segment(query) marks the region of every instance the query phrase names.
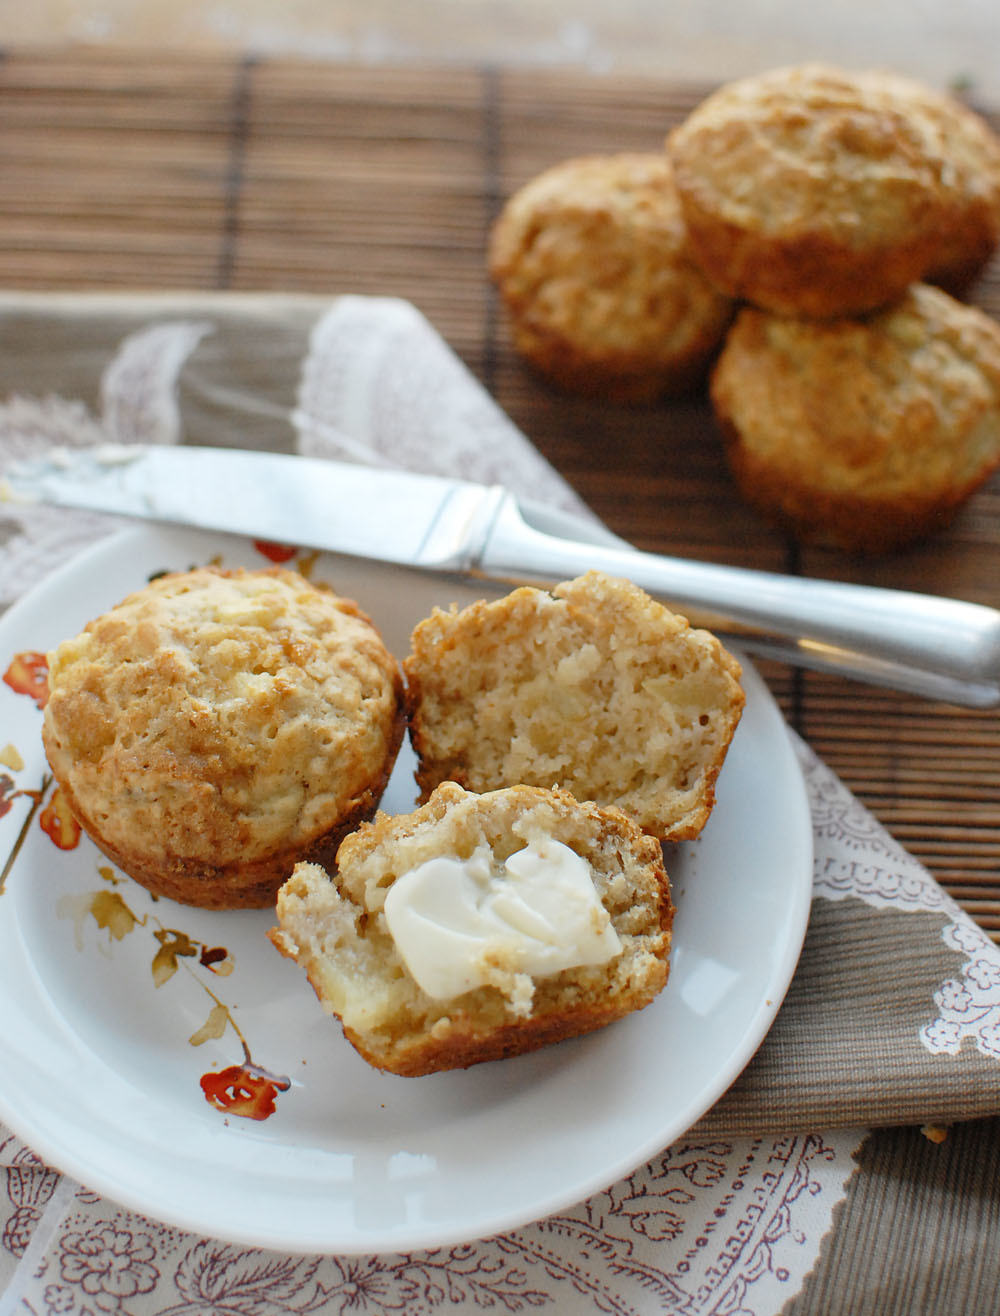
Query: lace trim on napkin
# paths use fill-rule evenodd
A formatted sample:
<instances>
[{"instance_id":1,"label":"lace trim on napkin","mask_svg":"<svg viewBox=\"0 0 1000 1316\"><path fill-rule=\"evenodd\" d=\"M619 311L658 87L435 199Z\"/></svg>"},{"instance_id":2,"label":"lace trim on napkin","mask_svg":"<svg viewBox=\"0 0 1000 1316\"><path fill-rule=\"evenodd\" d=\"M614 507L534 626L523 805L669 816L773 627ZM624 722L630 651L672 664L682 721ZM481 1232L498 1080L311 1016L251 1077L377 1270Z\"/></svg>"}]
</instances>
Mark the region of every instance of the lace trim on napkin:
<instances>
[{"instance_id":1,"label":"lace trim on napkin","mask_svg":"<svg viewBox=\"0 0 1000 1316\"><path fill-rule=\"evenodd\" d=\"M149 326L127 336L102 374L100 385L100 413L94 416L82 402L51 394L41 399L16 395L0 404L0 473L10 462L41 456L54 447L84 447L105 442L172 444L180 442L182 425L176 392L179 373L186 359L213 326L203 322L179 321ZM115 518L81 511L0 502L0 560L0 606L7 606L76 554L119 526Z\"/></svg>"},{"instance_id":2,"label":"lace trim on napkin","mask_svg":"<svg viewBox=\"0 0 1000 1316\"><path fill-rule=\"evenodd\" d=\"M571 1211L478 1243L403 1254L355 1257L288 1257L195 1237L116 1207L56 1176L40 1181L19 1180L9 1191L14 1211L0 1200L4 1244L20 1259L8 1289L34 1310L80 1316L89 1311L171 1312L178 1316L221 1310L288 1313L368 1311L471 1314L487 1308L513 1312L540 1309L634 1316L651 1311L673 1316L728 1312L764 1316L777 1311L801 1288L855 1165L853 1155L863 1135L846 1129L833 1134L749 1139L683 1139L643 1168Z\"/></svg>"},{"instance_id":3,"label":"lace trim on napkin","mask_svg":"<svg viewBox=\"0 0 1000 1316\"><path fill-rule=\"evenodd\" d=\"M802 741L796 743L809 791L816 849L814 861L814 897L837 901L852 896L873 907L904 912L940 912L950 917L940 933L945 946L966 958L957 976L946 979L931 995L938 1014L920 1028L917 1035L925 1048L934 1055L956 1055L968 1040L981 1055L1000 1061L1000 949L984 934L920 864L908 854Z\"/></svg>"},{"instance_id":4,"label":"lace trim on napkin","mask_svg":"<svg viewBox=\"0 0 1000 1316\"><path fill-rule=\"evenodd\" d=\"M395 467L504 485L519 495L594 519L580 499L501 410L422 315L411 304L398 299L345 296L337 299L315 325L302 369L297 407L292 416L300 454Z\"/></svg>"}]
</instances>

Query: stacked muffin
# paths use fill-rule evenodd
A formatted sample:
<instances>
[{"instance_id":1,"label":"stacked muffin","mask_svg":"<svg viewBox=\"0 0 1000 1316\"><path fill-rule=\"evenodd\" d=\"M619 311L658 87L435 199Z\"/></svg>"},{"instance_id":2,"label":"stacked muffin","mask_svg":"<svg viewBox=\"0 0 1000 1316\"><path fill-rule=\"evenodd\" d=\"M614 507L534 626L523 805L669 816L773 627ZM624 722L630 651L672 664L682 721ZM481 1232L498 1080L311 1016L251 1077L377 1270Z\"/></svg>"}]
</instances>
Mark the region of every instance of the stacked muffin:
<instances>
[{"instance_id":1,"label":"stacked muffin","mask_svg":"<svg viewBox=\"0 0 1000 1316\"><path fill-rule=\"evenodd\" d=\"M733 302L710 282L691 255L669 161L663 153L626 153L566 160L543 173L510 199L492 233L489 266L508 306L516 347L541 373L568 390L621 402L643 402L688 390L701 379L731 319Z\"/></svg>"},{"instance_id":2,"label":"stacked muffin","mask_svg":"<svg viewBox=\"0 0 1000 1316\"><path fill-rule=\"evenodd\" d=\"M986 314L956 300L988 262L1000 234L1000 143L983 121L957 101L907 79L883 72L853 73L813 64L779 70L726 85L702 102L670 135L657 186L678 219L671 258L635 240L634 206L622 206L611 163L603 176L587 167L589 210L603 214L602 226L581 226L578 189L558 189L559 169L515 195L495 225L490 268L512 316L516 343L536 365L565 386L570 377L551 368L553 335L595 341L583 293L566 296L572 250L564 240L570 222L589 259L576 259L577 277L598 287L603 344L618 334L633 340L642 284L661 313L664 307L645 271L652 259L677 288L680 270L695 271L737 310L728 333L693 310L707 303L690 295L664 312L676 322L667 343L695 318L703 336L700 369L721 345L709 389L735 479L747 501L800 539L858 551L885 551L942 526L1000 463L1000 329ZM590 353L589 391L600 390L609 355ZM619 250L642 252L634 261L603 259L611 227ZM536 347L540 321L550 342L546 354ZM620 392L609 376L604 396ZM562 166L564 181L578 167ZM651 315L644 328L657 336Z\"/></svg>"}]
</instances>

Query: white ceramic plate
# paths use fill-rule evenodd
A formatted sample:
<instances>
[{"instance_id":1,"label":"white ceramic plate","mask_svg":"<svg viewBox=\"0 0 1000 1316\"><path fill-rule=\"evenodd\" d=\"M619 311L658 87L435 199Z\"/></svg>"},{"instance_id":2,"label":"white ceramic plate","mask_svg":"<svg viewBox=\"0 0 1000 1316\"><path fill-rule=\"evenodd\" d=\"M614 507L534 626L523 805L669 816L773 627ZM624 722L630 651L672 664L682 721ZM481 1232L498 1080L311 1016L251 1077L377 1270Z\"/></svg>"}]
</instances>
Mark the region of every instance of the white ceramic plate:
<instances>
[{"instance_id":1,"label":"white ceramic plate","mask_svg":"<svg viewBox=\"0 0 1000 1316\"><path fill-rule=\"evenodd\" d=\"M84 836L73 849L59 849L40 824L41 809L25 791L39 790L46 771L39 735L41 715L31 698L0 683L1 777L0 866L13 854L0 908L0 1116L50 1163L94 1190L171 1224L225 1240L298 1252L404 1251L485 1237L568 1207L626 1175L684 1132L726 1089L752 1056L775 1016L800 952L810 900L812 836L803 782L781 716L756 672L745 668L746 712L720 779L716 811L700 840L668 856L678 910L670 984L651 1007L605 1030L525 1057L417 1080L382 1075L364 1064L320 1009L301 971L266 942L269 912L208 913L153 899L114 870ZM18 652L43 651L161 571L205 563L267 565L252 544L220 536L142 526L104 542L46 581L0 619L0 672ZM313 574L363 603L395 653L406 653L411 626L436 603L465 602L483 590L404 570L321 556ZM245 1063L244 1041L253 1064L290 1081L265 1120L242 1117L206 1101L200 1078ZM404 750L384 804L391 812L413 805L412 758ZM155 986L152 960L161 947L175 949L176 972ZM211 1019L223 1032L196 1045L190 1041ZM205 950L228 951L225 977Z\"/></svg>"}]
</instances>

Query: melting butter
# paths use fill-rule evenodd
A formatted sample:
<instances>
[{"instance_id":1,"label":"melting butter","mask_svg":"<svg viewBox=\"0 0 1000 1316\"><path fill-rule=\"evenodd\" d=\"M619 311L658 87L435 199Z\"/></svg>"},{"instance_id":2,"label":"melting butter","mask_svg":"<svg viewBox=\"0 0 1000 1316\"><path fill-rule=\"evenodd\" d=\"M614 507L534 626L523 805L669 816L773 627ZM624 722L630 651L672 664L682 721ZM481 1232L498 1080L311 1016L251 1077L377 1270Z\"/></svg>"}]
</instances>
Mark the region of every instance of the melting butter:
<instances>
[{"instance_id":1,"label":"melting butter","mask_svg":"<svg viewBox=\"0 0 1000 1316\"><path fill-rule=\"evenodd\" d=\"M493 981L498 971L535 977L553 974L568 968L606 963L622 951L621 942L595 888L588 862L564 844L546 839L534 841L499 865L486 845L479 848L467 859L436 857L397 877L386 896L384 912L389 930L406 967L421 988L434 999L448 999Z\"/></svg>"}]
</instances>

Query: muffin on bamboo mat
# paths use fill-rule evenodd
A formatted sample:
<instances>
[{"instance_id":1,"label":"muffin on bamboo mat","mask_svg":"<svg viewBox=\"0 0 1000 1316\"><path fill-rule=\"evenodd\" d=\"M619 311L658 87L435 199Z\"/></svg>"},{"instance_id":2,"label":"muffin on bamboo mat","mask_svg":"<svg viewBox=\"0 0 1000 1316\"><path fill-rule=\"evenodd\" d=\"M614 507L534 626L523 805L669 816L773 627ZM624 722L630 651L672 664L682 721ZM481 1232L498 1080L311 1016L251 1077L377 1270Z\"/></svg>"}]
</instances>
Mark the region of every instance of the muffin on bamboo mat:
<instances>
[{"instance_id":1,"label":"muffin on bamboo mat","mask_svg":"<svg viewBox=\"0 0 1000 1316\"><path fill-rule=\"evenodd\" d=\"M710 392L734 477L744 498L772 521L803 541L863 552L887 551L947 525L962 504L1000 464L1000 326L979 309L960 303L940 289L917 284L896 304L870 317L814 322L775 316L749 307L740 312L713 372Z\"/></svg>"},{"instance_id":2,"label":"muffin on bamboo mat","mask_svg":"<svg viewBox=\"0 0 1000 1316\"><path fill-rule=\"evenodd\" d=\"M777 313L824 318L868 312L900 298L908 285L937 269L954 279L979 266L997 240L996 146L988 128L957 103L906 79L874 71L851 73L817 63L775 70L728 84L705 99L669 136L667 146L691 246L706 273L726 293Z\"/></svg>"},{"instance_id":3,"label":"muffin on bamboo mat","mask_svg":"<svg viewBox=\"0 0 1000 1316\"><path fill-rule=\"evenodd\" d=\"M926 118L939 134L955 201L937 251L922 279L960 295L983 270L995 252L1000 236L1000 139L987 122L959 100L906 78L883 74L884 81L899 104L907 107L911 118Z\"/></svg>"},{"instance_id":4,"label":"muffin on bamboo mat","mask_svg":"<svg viewBox=\"0 0 1000 1316\"><path fill-rule=\"evenodd\" d=\"M414 813L367 823L342 843L332 875L316 864L299 864L277 897L278 927L269 934L277 949L303 967L324 1009L339 1018L349 1041L370 1064L400 1075L415 1076L505 1058L605 1026L651 1002L667 981L673 908L659 844L620 812L580 803L564 792L519 786L478 796L446 782Z\"/></svg>"},{"instance_id":5,"label":"muffin on bamboo mat","mask_svg":"<svg viewBox=\"0 0 1000 1316\"><path fill-rule=\"evenodd\" d=\"M112 860L150 891L188 904L219 909L269 905L299 859L331 860L342 837L374 812L388 779L404 730L401 674L369 620L350 602L284 568L253 571L201 568L156 579L58 646L49 657L49 696L43 723L44 746L55 778L82 827Z\"/></svg>"},{"instance_id":6,"label":"muffin on bamboo mat","mask_svg":"<svg viewBox=\"0 0 1000 1316\"><path fill-rule=\"evenodd\" d=\"M711 285L691 257L669 164L661 153L626 153L573 158L544 171L508 200L492 231L488 265L508 312L516 348L537 370L567 391L622 402L646 402L664 394L684 392L703 382L706 366L717 349L732 313L731 302Z\"/></svg>"},{"instance_id":7,"label":"muffin on bamboo mat","mask_svg":"<svg viewBox=\"0 0 1000 1316\"><path fill-rule=\"evenodd\" d=\"M452 780L478 793L520 783L563 787L577 798L623 809L651 834L672 841L694 838L705 825L714 803L716 781L744 707L739 665L712 634L695 628L629 582L593 571L550 592L525 586L494 602L480 601L460 610L437 610L415 628L404 664L411 740L418 760L417 781L424 801L441 781Z\"/></svg>"}]
</instances>

